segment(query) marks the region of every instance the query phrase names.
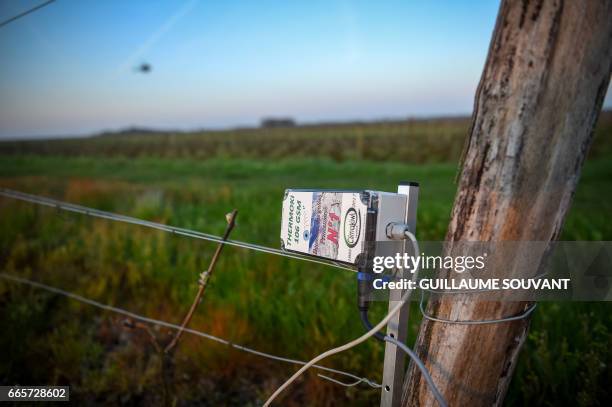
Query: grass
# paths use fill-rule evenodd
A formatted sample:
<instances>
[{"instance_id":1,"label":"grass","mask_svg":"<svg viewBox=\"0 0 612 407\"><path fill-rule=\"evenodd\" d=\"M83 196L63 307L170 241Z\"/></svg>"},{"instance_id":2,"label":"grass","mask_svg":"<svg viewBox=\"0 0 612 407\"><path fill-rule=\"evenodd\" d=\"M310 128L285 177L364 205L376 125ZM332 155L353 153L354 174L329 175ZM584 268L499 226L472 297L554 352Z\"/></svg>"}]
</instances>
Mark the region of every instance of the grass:
<instances>
[{"instance_id":1,"label":"grass","mask_svg":"<svg viewBox=\"0 0 612 407\"><path fill-rule=\"evenodd\" d=\"M420 180L421 186L417 232L421 240L443 239L455 192L456 164L439 158L428 164L335 159L325 153L318 158L300 154L285 159L225 158L217 156L207 159L139 155L118 157L95 154L29 154L0 154L0 185L173 225L219 234L224 230L224 214L236 207L240 212L233 238L278 248L281 198L286 187L395 189L399 180ZM0 199L0 267L7 272L41 281L146 315L175 322L184 314L195 292L197 275L207 264L215 245L132 226L117 224ZM161 402L160 361L143 332L127 330L116 316L46 293L0 281L0 317L8 329L0 338L0 380L4 383L71 384L75 400L111 403L153 404ZM248 346L289 357L305 359L362 333L355 309L355 276L343 271L228 247L193 323L194 327ZM606 303L545 303L537 310L506 404L597 405L610 398L612 318ZM211 405L256 405L295 369L186 335L176 358L171 391L183 401ZM612 226L606 219L612 211L612 165L608 157L596 155L587 161L563 234L565 240L611 240ZM364 386L346 389L321 380L311 372L282 400L287 405L377 405L379 393ZM326 364L381 380L383 347L374 340L331 359ZM414 339L419 316L414 312L409 330ZM383 306L373 310L381 316Z\"/></svg>"}]
</instances>

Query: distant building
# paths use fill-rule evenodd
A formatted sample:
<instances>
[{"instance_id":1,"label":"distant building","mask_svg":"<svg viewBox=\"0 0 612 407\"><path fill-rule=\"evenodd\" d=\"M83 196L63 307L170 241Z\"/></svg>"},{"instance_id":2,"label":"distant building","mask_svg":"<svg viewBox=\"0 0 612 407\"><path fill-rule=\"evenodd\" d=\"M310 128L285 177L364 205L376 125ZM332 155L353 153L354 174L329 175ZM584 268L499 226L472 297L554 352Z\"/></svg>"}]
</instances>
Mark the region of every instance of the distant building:
<instances>
[{"instance_id":1,"label":"distant building","mask_svg":"<svg viewBox=\"0 0 612 407\"><path fill-rule=\"evenodd\" d=\"M292 127L296 127L296 122L291 118L264 118L261 122L261 128L273 128Z\"/></svg>"}]
</instances>

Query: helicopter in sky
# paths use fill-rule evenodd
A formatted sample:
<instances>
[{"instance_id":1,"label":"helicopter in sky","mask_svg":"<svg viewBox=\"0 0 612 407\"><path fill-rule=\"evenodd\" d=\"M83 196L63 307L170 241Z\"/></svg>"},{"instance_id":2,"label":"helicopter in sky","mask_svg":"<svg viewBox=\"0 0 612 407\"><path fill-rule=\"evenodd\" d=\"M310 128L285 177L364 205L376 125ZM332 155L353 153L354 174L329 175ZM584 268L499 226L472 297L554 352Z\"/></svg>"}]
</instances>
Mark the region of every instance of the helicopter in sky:
<instances>
[{"instance_id":1,"label":"helicopter in sky","mask_svg":"<svg viewBox=\"0 0 612 407\"><path fill-rule=\"evenodd\" d=\"M152 70L152 66L150 63L144 62L135 67L135 72L139 73L146 74L150 73Z\"/></svg>"}]
</instances>

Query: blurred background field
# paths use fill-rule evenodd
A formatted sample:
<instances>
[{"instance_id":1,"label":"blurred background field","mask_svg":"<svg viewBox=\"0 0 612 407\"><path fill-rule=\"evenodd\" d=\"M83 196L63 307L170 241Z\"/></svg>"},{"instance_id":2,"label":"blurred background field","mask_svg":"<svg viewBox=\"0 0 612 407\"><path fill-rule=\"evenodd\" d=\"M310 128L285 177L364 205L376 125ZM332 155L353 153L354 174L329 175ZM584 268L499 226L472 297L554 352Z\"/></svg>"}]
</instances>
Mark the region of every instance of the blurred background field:
<instances>
[{"instance_id":1,"label":"blurred background field","mask_svg":"<svg viewBox=\"0 0 612 407\"><path fill-rule=\"evenodd\" d=\"M303 157L327 158L337 162L348 160L391 161L416 164L433 163L455 163L459 159L470 122L466 116L453 118L415 119L375 122L338 123L263 127L255 128L243 128L221 131L159 131L141 128L134 128L113 132L103 132L87 139L56 138L42 141L38 140L9 141L0 143L0 154L23 155L134 157L181 158L208 159L215 157L222 158L284 159ZM590 158L612 155L612 111L604 111L601 116L597 140L590 152Z\"/></svg>"},{"instance_id":2,"label":"blurred background field","mask_svg":"<svg viewBox=\"0 0 612 407\"><path fill-rule=\"evenodd\" d=\"M319 125L184 133L131 130L88 138L0 142L0 186L218 235L225 229L224 214L235 208L240 212L232 238L274 247L279 245L281 198L286 187L394 190L400 180L415 180L421 183L417 235L422 240L443 240L456 188L454 181L469 119L465 118ZM138 227L118 224L0 198L0 268L5 272L39 281L156 318L179 323L197 288L197 277L209 260L215 245ZM124 328L119 317L51 294L1 280L0 285L0 314L4 331L0 337L0 382L8 384L71 384L73 399L99 403L150 404L163 400L159 359L145 333ZM191 326L253 348L293 358L306 359L362 333L355 305L355 276L346 271L228 247ZM601 405L612 396L612 316L608 303L542 303L537 311L505 404L512 405ZM182 405L258 405L296 368L243 353L206 340L186 335L178 351L170 394ZM562 240L612 240L612 182L612 113L603 112L563 233ZM285 395L282 405L377 405L380 392L363 385L347 389L323 380L311 372ZM383 345L372 341L328 360L325 364L381 381ZM412 343L420 318L413 306L410 328ZM385 307L377 306L374 317L382 315Z\"/></svg>"}]
</instances>

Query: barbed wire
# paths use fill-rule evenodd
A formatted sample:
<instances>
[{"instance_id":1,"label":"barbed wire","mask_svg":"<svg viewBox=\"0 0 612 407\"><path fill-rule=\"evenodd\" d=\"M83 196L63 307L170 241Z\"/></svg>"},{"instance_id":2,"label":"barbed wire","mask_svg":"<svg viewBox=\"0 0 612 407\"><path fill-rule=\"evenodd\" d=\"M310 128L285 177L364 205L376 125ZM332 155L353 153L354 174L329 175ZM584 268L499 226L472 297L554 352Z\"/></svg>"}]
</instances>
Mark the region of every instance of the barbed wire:
<instances>
[{"instance_id":1,"label":"barbed wire","mask_svg":"<svg viewBox=\"0 0 612 407\"><path fill-rule=\"evenodd\" d=\"M157 325L176 330L180 330L182 327L176 324L144 316L122 308L102 303L62 289L42 283L13 275L4 272L0 272L0 278L40 289L78 301L92 306L137 320L151 324ZM299 365L306 365L304 361L279 356L264 352L242 345L230 341L201 331L190 328L183 328L183 331L233 348L242 351L272 360ZM315 364L315 368L356 380L353 386L363 382L374 388L379 388L382 386L376 382L365 377L360 377L351 373ZM323 378L335 383L345 384L322 374Z\"/></svg>"},{"instance_id":2,"label":"barbed wire","mask_svg":"<svg viewBox=\"0 0 612 407\"><path fill-rule=\"evenodd\" d=\"M0 195L9 198L55 208L61 210L72 212L103 219L142 226L192 238L230 245L264 253L277 255L338 268L355 272L355 269L340 263L320 260L256 244L243 242L235 240L228 240L224 241L221 237L210 234L141 219L133 217L100 210L80 205L74 204L40 196L4 188L0 188Z\"/></svg>"}]
</instances>

